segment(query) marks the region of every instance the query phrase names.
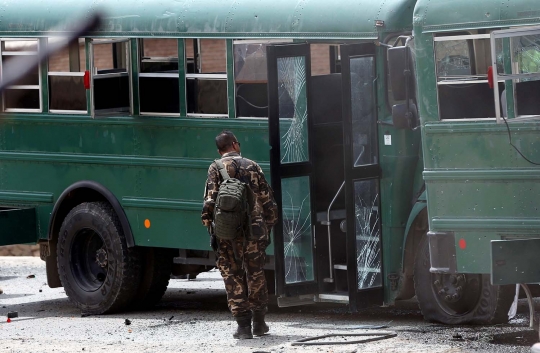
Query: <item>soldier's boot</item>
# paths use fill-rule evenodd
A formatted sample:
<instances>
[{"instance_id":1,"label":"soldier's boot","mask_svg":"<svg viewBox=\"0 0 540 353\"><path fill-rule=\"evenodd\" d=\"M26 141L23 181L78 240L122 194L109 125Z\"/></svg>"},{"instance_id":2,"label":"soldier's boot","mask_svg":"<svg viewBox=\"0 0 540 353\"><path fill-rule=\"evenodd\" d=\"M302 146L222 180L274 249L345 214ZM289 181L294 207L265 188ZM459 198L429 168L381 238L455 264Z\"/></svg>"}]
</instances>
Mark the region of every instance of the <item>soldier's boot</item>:
<instances>
[{"instance_id":1,"label":"soldier's boot","mask_svg":"<svg viewBox=\"0 0 540 353\"><path fill-rule=\"evenodd\" d=\"M253 337L252 332L251 317L250 315L247 315L243 316L235 317L238 325L236 332L232 335L236 339L252 339Z\"/></svg>"},{"instance_id":2,"label":"soldier's boot","mask_svg":"<svg viewBox=\"0 0 540 353\"><path fill-rule=\"evenodd\" d=\"M261 336L269 332L269 327L265 322L265 316L266 310L262 310L264 311L253 311L253 335L257 336Z\"/></svg>"}]
</instances>

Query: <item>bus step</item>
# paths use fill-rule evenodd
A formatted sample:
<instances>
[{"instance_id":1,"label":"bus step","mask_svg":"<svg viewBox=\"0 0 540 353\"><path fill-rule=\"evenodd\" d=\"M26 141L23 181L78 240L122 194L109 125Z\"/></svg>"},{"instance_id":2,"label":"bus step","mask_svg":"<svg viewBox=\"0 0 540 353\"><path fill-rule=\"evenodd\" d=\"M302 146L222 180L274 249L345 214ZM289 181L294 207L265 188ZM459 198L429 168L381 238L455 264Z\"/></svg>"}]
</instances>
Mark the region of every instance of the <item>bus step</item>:
<instances>
[{"instance_id":1,"label":"bus step","mask_svg":"<svg viewBox=\"0 0 540 353\"><path fill-rule=\"evenodd\" d=\"M338 220L345 219L346 217L346 213L345 209L341 209L337 210L334 210L330 211L330 221L334 220ZM317 212L317 222L326 222L327 218L327 213L328 212L325 211L321 212Z\"/></svg>"},{"instance_id":2,"label":"bus step","mask_svg":"<svg viewBox=\"0 0 540 353\"><path fill-rule=\"evenodd\" d=\"M348 293L344 292L338 292L336 293L324 293L318 294L318 301L321 302L325 302L344 303L349 303L349 298Z\"/></svg>"},{"instance_id":3,"label":"bus step","mask_svg":"<svg viewBox=\"0 0 540 353\"><path fill-rule=\"evenodd\" d=\"M347 265L343 264L334 264L334 269L339 270L347 270Z\"/></svg>"},{"instance_id":4,"label":"bus step","mask_svg":"<svg viewBox=\"0 0 540 353\"><path fill-rule=\"evenodd\" d=\"M36 208L22 208L0 207L0 231L3 235L0 239L0 246L7 245L31 243L36 243L38 239Z\"/></svg>"}]
</instances>

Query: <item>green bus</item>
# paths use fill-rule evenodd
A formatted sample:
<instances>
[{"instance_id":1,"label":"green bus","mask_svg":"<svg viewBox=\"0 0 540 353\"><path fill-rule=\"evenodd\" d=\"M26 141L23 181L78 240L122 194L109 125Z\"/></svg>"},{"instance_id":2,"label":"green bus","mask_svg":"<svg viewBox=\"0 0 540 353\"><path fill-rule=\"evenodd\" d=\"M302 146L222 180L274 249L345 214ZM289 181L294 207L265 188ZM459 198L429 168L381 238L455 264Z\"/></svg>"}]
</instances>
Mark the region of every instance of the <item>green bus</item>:
<instances>
[{"instance_id":1,"label":"green bus","mask_svg":"<svg viewBox=\"0 0 540 353\"><path fill-rule=\"evenodd\" d=\"M505 4L495 0L477 1L440 1L418 0L414 12L414 36L417 77L418 109L422 127L422 144L429 227L430 268L433 291L416 293L423 313L428 318L445 316L457 322L476 313L475 299L484 296L478 284L495 284L488 295L512 296L513 283L540 283L537 258L540 231L539 202L536 194L540 192L539 182L540 142L538 138L540 109L537 97L540 91L540 3L523 0L514 0ZM427 304L426 296L437 299L441 304L438 309ZM498 305L497 301L487 298L486 305Z\"/></svg>"},{"instance_id":2,"label":"green bus","mask_svg":"<svg viewBox=\"0 0 540 353\"><path fill-rule=\"evenodd\" d=\"M99 9L104 15L103 25L42 64L34 72L2 92L0 135L0 244L39 243L50 287L64 287L71 301L85 313L96 314L155 304L165 292L171 274L193 276L214 267L215 259L200 221L203 187L209 163L217 156L212 139L224 128L234 130L246 156L259 162L272 182L281 217L274 230L268 266L269 277L274 274L279 306L332 302L347 304L352 311L375 302L389 304L418 295L426 318L447 323L464 322L490 323L506 321L515 286L492 286L484 275L430 274L427 201L436 216L431 185L426 194L422 171L428 181L432 160L424 161L433 148L425 115L439 101L421 77L416 88L410 48L415 47L418 77L435 64L424 56L427 39L412 37L415 0L343 1L339 6L320 0L306 2L272 1L115 1L96 8L91 0L54 2L8 0L1 4L0 41L0 74L3 61L34 55L62 37L66 21ZM465 308L446 315L450 307L435 294L432 276L440 276L439 282L471 280L475 283L444 295ZM425 126L419 129L416 106ZM429 314L425 307L435 307L437 315ZM464 58L451 56L449 65ZM477 257L482 248L471 248Z\"/></svg>"}]
</instances>

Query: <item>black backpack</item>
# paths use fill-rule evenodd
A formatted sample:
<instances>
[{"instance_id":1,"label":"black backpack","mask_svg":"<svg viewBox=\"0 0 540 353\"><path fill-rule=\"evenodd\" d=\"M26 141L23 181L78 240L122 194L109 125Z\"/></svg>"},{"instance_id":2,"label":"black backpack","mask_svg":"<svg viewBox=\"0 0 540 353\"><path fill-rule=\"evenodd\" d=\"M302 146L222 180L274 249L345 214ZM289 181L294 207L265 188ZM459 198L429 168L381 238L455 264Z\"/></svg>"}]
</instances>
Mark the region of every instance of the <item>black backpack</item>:
<instances>
[{"instance_id":1,"label":"black backpack","mask_svg":"<svg viewBox=\"0 0 540 353\"><path fill-rule=\"evenodd\" d=\"M247 238L247 235L251 235L251 212L253 204L253 195L249 185L229 176L225 167L221 160L214 160L223 179L219 188L216 200L214 212L214 232L217 237L224 240L232 240L243 235Z\"/></svg>"}]
</instances>

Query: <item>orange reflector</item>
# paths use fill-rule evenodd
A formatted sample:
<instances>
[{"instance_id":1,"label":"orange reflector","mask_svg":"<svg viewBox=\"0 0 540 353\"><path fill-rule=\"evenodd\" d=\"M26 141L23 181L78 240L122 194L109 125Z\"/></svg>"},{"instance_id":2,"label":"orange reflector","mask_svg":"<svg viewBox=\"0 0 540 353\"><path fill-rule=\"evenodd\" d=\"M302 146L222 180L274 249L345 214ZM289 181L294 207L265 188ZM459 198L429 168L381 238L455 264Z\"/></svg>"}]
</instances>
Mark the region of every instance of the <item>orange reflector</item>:
<instances>
[{"instance_id":1,"label":"orange reflector","mask_svg":"<svg viewBox=\"0 0 540 353\"><path fill-rule=\"evenodd\" d=\"M149 219L145 219L144 224L144 225L146 228L150 228L151 227L151 223Z\"/></svg>"},{"instance_id":2,"label":"orange reflector","mask_svg":"<svg viewBox=\"0 0 540 353\"><path fill-rule=\"evenodd\" d=\"M467 246L466 241L464 239L460 239L459 242L459 246L461 249L465 249Z\"/></svg>"}]
</instances>

